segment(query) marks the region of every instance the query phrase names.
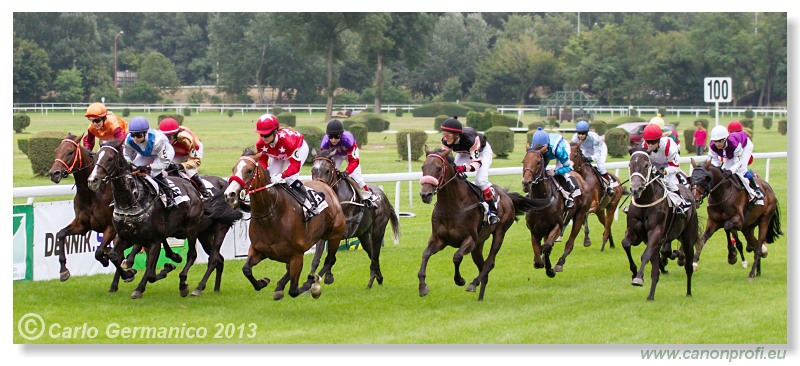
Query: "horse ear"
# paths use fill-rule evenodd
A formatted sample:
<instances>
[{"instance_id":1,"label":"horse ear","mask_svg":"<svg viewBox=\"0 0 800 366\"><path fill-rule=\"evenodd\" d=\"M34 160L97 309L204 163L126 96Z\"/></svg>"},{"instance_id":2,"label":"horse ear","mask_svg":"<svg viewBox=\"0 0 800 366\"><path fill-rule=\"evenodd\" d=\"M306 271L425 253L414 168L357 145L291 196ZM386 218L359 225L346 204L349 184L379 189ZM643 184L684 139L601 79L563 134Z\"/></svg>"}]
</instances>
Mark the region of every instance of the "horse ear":
<instances>
[{"instance_id":1,"label":"horse ear","mask_svg":"<svg viewBox=\"0 0 800 366\"><path fill-rule=\"evenodd\" d=\"M424 151L425 155L429 155L430 153L429 148L428 150L427 144L424 144Z\"/></svg>"},{"instance_id":2,"label":"horse ear","mask_svg":"<svg viewBox=\"0 0 800 366\"><path fill-rule=\"evenodd\" d=\"M695 167L696 165L696 163L694 159L692 158L690 158L690 163L692 167Z\"/></svg>"},{"instance_id":3,"label":"horse ear","mask_svg":"<svg viewBox=\"0 0 800 366\"><path fill-rule=\"evenodd\" d=\"M711 159L709 159L707 160L706 161L704 165L704 168L708 169L711 163Z\"/></svg>"}]
</instances>

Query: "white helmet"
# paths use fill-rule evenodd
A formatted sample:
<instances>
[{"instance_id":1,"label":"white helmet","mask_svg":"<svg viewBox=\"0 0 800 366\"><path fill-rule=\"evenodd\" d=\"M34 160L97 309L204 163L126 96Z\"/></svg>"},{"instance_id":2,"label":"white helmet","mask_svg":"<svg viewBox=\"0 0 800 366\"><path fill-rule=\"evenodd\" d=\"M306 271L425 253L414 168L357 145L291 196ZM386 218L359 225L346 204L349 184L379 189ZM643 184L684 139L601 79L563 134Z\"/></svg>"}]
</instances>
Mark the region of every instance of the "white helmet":
<instances>
[{"instance_id":1,"label":"white helmet","mask_svg":"<svg viewBox=\"0 0 800 366\"><path fill-rule=\"evenodd\" d=\"M721 125L717 125L712 129L710 137L712 141L717 141L722 139L726 139L729 135L729 133L726 127Z\"/></svg>"},{"instance_id":2,"label":"white helmet","mask_svg":"<svg viewBox=\"0 0 800 366\"><path fill-rule=\"evenodd\" d=\"M656 115L658 116L652 118L649 123L653 123L657 124L661 129L665 128L665 123L663 119L661 118L661 114Z\"/></svg>"}]
</instances>

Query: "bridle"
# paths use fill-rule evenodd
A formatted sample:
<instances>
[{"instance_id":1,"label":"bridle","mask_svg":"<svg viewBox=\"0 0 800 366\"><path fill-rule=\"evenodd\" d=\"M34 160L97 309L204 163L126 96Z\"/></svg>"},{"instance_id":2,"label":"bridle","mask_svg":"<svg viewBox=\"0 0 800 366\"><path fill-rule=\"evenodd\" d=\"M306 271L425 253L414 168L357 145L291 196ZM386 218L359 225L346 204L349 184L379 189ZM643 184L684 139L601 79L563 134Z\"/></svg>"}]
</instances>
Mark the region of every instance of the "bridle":
<instances>
[{"instance_id":1,"label":"bridle","mask_svg":"<svg viewBox=\"0 0 800 366\"><path fill-rule=\"evenodd\" d=\"M335 186L342 180L339 176L337 169L335 168L335 164L333 160L329 158L321 156L317 156L313 161L322 161L327 163L330 167L330 173L326 179L316 178L315 180L322 182L326 184L331 187Z\"/></svg>"},{"instance_id":2,"label":"bridle","mask_svg":"<svg viewBox=\"0 0 800 366\"><path fill-rule=\"evenodd\" d=\"M245 160L253 164L255 168L255 172L253 176L249 181L250 182L245 182L242 178L236 175L231 175L228 180L228 183L235 181L240 184L243 188L240 194L240 198L243 199L245 195L249 195L257 192L271 188L278 183L272 183L262 186L253 188L253 184L257 181L260 181L262 177L262 169L260 169L257 161L253 158L249 156L241 156L239 161Z\"/></svg>"},{"instance_id":3,"label":"bridle","mask_svg":"<svg viewBox=\"0 0 800 366\"><path fill-rule=\"evenodd\" d=\"M104 149L108 149L112 150L116 154L112 160L113 164L113 171L108 170L105 166L96 163L96 166L103 169L106 174L104 178L103 176L102 182L105 183L110 180L114 180L120 178L122 171L117 163L117 157L120 153L119 150L111 146L101 146L98 150L98 157L100 152L100 151ZM112 175L112 173L117 173L116 175Z\"/></svg>"},{"instance_id":4,"label":"bridle","mask_svg":"<svg viewBox=\"0 0 800 366\"><path fill-rule=\"evenodd\" d=\"M529 187L536 185L543 180L547 179L544 168L539 169L538 173L533 171L533 169L525 167L523 170L523 177L526 172L530 172L532 176L532 180L528 182L524 183ZM540 150L536 149L528 149L526 153L537 153L540 157L540 163L541 161L544 167L544 162L545 161L544 156Z\"/></svg>"},{"instance_id":5,"label":"bridle","mask_svg":"<svg viewBox=\"0 0 800 366\"><path fill-rule=\"evenodd\" d=\"M630 195L632 204L637 207L645 208L654 206L662 202L667 196L667 190L663 181L656 176L651 179L652 173L655 169L650 162L649 154L642 151L636 151L631 156L631 163L636 155L644 155L646 159L645 161L648 165L646 178L641 172L631 170L631 164L629 164L629 181L635 176L640 177L644 182L642 189L646 189L649 185L655 181L659 182L663 188L664 193L662 197L652 203L642 204L637 203L633 194Z\"/></svg>"},{"instance_id":6,"label":"bridle","mask_svg":"<svg viewBox=\"0 0 800 366\"><path fill-rule=\"evenodd\" d=\"M711 193L721 186L728 178L724 178L719 181L714 187L710 187L711 182L712 178L712 173L708 170L702 167L695 167L694 171L698 171L703 172L705 176L710 178L708 182L695 183L693 178L692 180L692 189L693 193L697 192L697 188L702 188L703 192L699 201L697 205L702 204L706 197L709 197ZM735 191L733 188L729 193L727 197L717 202L708 204L709 207L718 205L724 203L732 196Z\"/></svg>"},{"instance_id":7,"label":"bridle","mask_svg":"<svg viewBox=\"0 0 800 366\"><path fill-rule=\"evenodd\" d=\"M441 172L438 178L428 175L424 175L420 180L420 184L430 184L435 186L433 193L435 195L445 186L458 177L458 174L454 174L450 179L444 180L448 165L450 165L443 156L435 153L431 153L426 156L428 158L434 157L439 159L442 163L442 167Z\"/></svg>"},{"instance_id":8,"label":"bridle","mask_svg":"<svg viewBox=\"0 0 800 366\"><path fill-rule=\"evenodd\" d=\"M75 146L75 153L72 161L69 165L61 159L57 158L56 157L55 161L61 163L66 169L65 177L70 174L87 168L91 165L84 166L82 162L82 153L80 149L80 145L71 139L66 138L61 141L63 142L69 142ZM77 163L78 168L79 169L75 170L74 169Z\"/></svg>"}]
</instances>

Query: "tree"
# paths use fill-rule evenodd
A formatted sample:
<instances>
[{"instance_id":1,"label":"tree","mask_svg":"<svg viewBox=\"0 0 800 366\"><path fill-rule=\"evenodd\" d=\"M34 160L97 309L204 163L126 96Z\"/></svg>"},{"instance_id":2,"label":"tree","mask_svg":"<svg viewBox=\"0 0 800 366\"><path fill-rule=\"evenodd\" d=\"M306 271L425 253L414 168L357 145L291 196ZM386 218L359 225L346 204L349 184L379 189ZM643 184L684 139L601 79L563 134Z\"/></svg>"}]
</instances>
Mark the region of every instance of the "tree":
<instances>
[{"instance_id":1,"label":"tree","mask_svg":"<svg viewBox=\"0 0 800 366\"><path fill-rule=\"evenodd\" d=\"M14 36L13 67L13 99L15 103L36 102L41 101L42 97L47 93L50 81L49 54L32 41L19 39Z\"/></svg>"},{"instance_id":2,"label":"tree","mask_svg":"<svg viewBox=\"0 0 800 366\"><path fill-rule=\"evenodd\" d=\"M77 68L73 68L71 69L59 71L56 79L54 83L54 89L56 93L54 100L61 103L77 103L83 101L84 99L81 74Z\"/></svg>"},{"instance_id":3,"label":"tree","mask_svg":"<svg viewBox=\"0 0 800 366\"><path fill-rule=\"evenodd\" d=\"M131 103L141 103L150 104L158 102L161 98L161 94L159 88L145 81L140 81L133 85L123 88L123 101Z\"/></svg>"},{"instance_id":4,"label":"tree","mask_svg":"<svg viewBox=\"0 0 800 366\"><path fill-rule=\"evenodd\" d=\"M142 81L159 88L170 90L176 90L180 83L171 62L162 54L156 51L151 51L144 59L138 73L138 81Z\"/></svg>"}]
</instances>

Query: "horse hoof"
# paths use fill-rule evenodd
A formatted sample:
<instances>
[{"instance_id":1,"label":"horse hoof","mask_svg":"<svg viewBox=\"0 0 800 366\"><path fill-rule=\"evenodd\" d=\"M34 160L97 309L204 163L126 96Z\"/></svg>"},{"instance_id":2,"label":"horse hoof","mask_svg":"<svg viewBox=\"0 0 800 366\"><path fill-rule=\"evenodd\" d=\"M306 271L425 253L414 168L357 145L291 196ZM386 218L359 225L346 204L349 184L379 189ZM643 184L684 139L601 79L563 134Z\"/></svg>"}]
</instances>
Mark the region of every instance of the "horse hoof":
<instances>
[{"instance_id":1,"label":"horse hoof","mask_svg":"<svg viewBox=\"0 0 800 366\"><path fill-rule=\"evenodd\" d=\"M321 295L321 285L319 284L319 280L317 279L311 286L310 290L311 294L314 299L318 299Z\"/></svg>"},{"instance_id":2,"label":"horse hoof","mask_svg":"<svg viewBox=\"0 0 800 366\"><path fill-rule=\"evenodd\" d=\"M109 261L107 257L104 256L97 260L101 263L101 265L104 267L108 267L109 265Z\"/></svg>"},{"instance_id":3,"label":"horse hoof","mask_svg":"<svg viewBox=\"0 0 800 366\"><path fill-rule=\"evenodd\" d=\"M277 300L281 300L284 296L284 291L275 291L274 294L273 299L277 301Z\"/></svg>"},{"instance_id":4,"label":"horse hoof","mask_svg":"<svg viewBox=\"0 0 800 366\"><path fill-rule=\"evenodd\" d=\"M563 266L561 265L556 265L553 269L554 272L563 272Z\"/></svg>"},{"instance_id":5,"label":"horse hoof","mask_svg":"<svg viewBox=\"0 0 800 366\"><path fill-rule=\"evenodd\" d=\"M466 282L463 277L458 277L460 278L455 278L454 281L457 286L463 286L467 283Z\"/></svg>"},{"instance_id":6,"label":"horse hoof","mask_svg":"<svg viewBox=\"0 0 800 366\"><path fill-rule=\"evenodd\" d=\"M426 286L425 286L419 290L419 296L422 297L427 296L429 292L429 288Z\"/></svg>"},{"instance_id":7,"label":"horse hoof","mask_svg":"<svg viewBox=\"0 0 800 366\"><path fill-rule=\"evenodd\" d=\"M65 271L60 273L60 281L63 282L67 281L71 276L71 274L69 270L67 270Z\"/></svg>"},{"instance_id":8,"label":"horse hoof","mask_svg":"<svg viewBox=\"0 0 800 366\"><path fill-rule=\"evenodd\" d=\"M116 293L118 290L118 288L116 287L110 287L108 291L110 293Z\"/></svg>"},{"instance_id":9,"label":"horse hoof","mask_svg":"<svg viewBox=\"0 0 800 366\"><path fill-rule=\"evenodd\" d=\"M552 269L547 269L546 271L546 275L550 278L554 278L556 276L556 272Z\"/></svg>"},{"instance_id":10,"label":"horse hoof","mask_svg":"<svg viewBox=\"0 0 800 366\"><path fill-rule=\"evenodd\" d=\"M590 247L592 245L591 240L587 240L589 239L585 240L583 246L586 247Z\"/></svg>"},{"instance_id":11,"label":"horse hoof","mask_svg":"<svg viewBox=\"0 0 800 366\"><path fill-rule=\"evenodd\" d=\"M256 289L258 291L259 291L264 288L269 284L271 280L269 278L263 277L265 278L262 278L257 281L259 285Z\"/></svg>"},{"instance_id":12,"label":"horse hoof","mask_svg":"<svg viewBox=\"0 0 800 366\"><path fill-rule=\"evenodd\" d=\"M186 297L189 293L188 288L183 288L179 290L180 292L180 296L182 297Z\"/></svg>"},{"instance_id":13,"label":"horse hoof","mask_svg":"<svg viewBox=\"0 0 800 366\"><path fill-rule=\"evenodd\" d=\"M693 262L692 265L694 273L695 271L696 273L699 269L699 267L697 263L697 262Z\"/></svg>"},{"instance_id":14,"label":"horse hoof","mask_svg":"<svg viewBox=\"0 0 800 366\"><path fill-rule=\"evenodd\" d=\"M334 276L332 275L333 274L329 272L327 273L326 273L324 281L325 284L328 285L332 284L334 281Z\"/></svg>"},{"instance_id":15,"label":"horse hoof","mask_svg":"<svg viewBox=\"0 0 800 366\"><path fill-rule=\"evenodd\" d=\"M177 268L174 264L170 263L165 263L164 265L164 269L168 272L170 272L176 269Z\"/></svg>"},{"instance_id":16,"label":"horse hoof","mask_svg":"<svg viewBox=\"0 0 800 366\"><path fill-rule=\"evenodd\" d=\"M143 294L139 291L137 290L133 292L130 297L132 299L138 299L142 298Z\"/></svg>"},{"instance_id":17,"label":"horse hoof","mask_svg":"<svg viewBox=\"0 0 800 366\"><path fill-rule=\"evenodd\" d=\"M745 269L747 269L748 265L748 262L745 260L743 260L742 263L742 267Z\"/></svg>"},{"instance_id":18,"label":"horse hoof","mask_svg":"<svg viewBox=\"0 0 800 366\"><path fill-rule=\"evenodd\" d=\"M124 282L127 283L132 282L135 278L137 271L133 269L130 269L124 272L126 275L124 276L122 276Z\"/></svg>"},{"instance_id":19,"label":"horse hoof","mask_svg":"<svg viewBox=\"0 0 800 366\"><path fill-rule=\"evenodd\" d=\"M175 255L170 257L169 259L176 263L181 263L182 261L182 257L180 254L176 253L175 254Z\"/></svg>"},{"instance_id":20,"label":"horse hoof","mask_svg":"<svg viewBox=\"0 0 800 366\"><path fill-rule=\"evenodd\" d=\"M733 257L729 257L728 260L729 265L733 265L736 264L737 260L737 257L735 256Z\"/></svg>"},{"instance_id":21,"label":"horse hoof","mask_svg":"<svg viewBox=\"0 0 800 366\"><path fill-rule=\"evenodd\" d=\"M545 267L543 263L540 263L534 262L533 266L535 270L536 269L541 269Z\"/></svg>"},{"instance_id":22,"label":"horse hoof","mask_svg":"<svg viewBox=\"0 0 800 366\"><path fill-rule=\"evenodd\" d=\"M634 286L638 286L639 287L643 286L643 281L642 279L637 277L633 279L631 284Z\"/></svg>"},{"instance_id":23,"label":"horse hoof","mask_svg":"<svg viewBox=\"0 0 800 366\"><path fill-rule=\"evenodd\" d=\"M768 249L766 245L767 244L762 244L761 249L761 258L766 258L768 255Z\"/></svg>"},{"instance_id":24,"label":"horse hoof","mask_svg":"<svg viewBox=\"0 0 800 366\"><path fill-rule=\"evenodd\" d=\"M196 289L191 292L191 296L198 297L202 295L202 291L198 289Z\"/></svg>"},{"instance_id":25,"label":"horse hoof","mask_svg":"<svg viewBox=\"0 0 800 366\"><path fill-rule=\"evenodd\" d=\"M464 289L468 292L475 292L476 290L476 286L474 284L470 284Z\"/></svg>"}]
</instances>

